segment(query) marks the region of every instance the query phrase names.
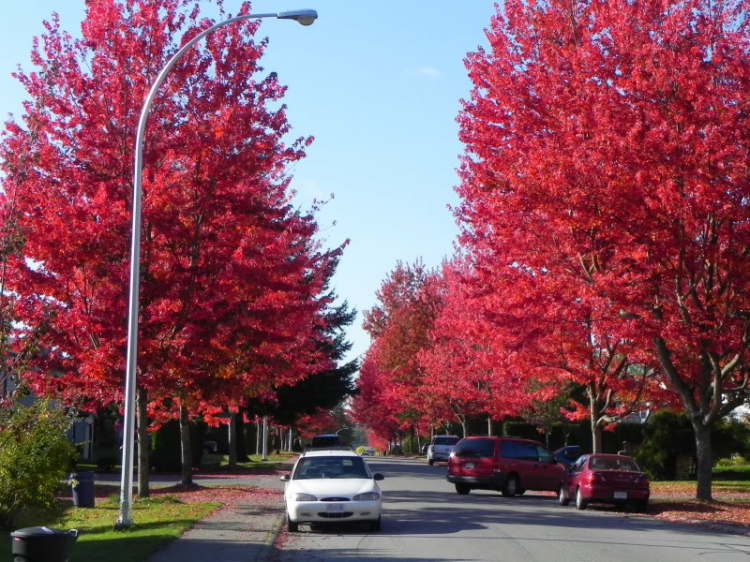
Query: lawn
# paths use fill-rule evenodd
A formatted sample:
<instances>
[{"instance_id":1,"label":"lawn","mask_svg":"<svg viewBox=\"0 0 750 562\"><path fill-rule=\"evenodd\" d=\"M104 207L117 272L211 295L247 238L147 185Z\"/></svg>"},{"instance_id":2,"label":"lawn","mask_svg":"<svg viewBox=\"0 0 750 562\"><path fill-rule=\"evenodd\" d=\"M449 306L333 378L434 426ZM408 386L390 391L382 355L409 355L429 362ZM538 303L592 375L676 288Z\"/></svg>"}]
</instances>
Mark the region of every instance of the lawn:
<instances>
[{"instance_id":1,"label":"lawn","mask_svg":"<svg viewBox=\"0 0 750 562\"><path fill-rule=\"evenodd\" d=\"M60 512L27 517L27 521L18 521L17 528L44 525L60 530L76 529L80 532L73 551L72 560L84 562L139 562L147 559L150 555L178 537L197 522L222 505L220 502L185 502L176 495L159 495L133 504L133 518L137 524L127 531L114 531L113 527L119 511L118 495L114 495L98 502L96 508L76 508L68 501L60 501ZM10 534L0 532L0 562L12 562Z\"/></svg>"},{"instance_id":2,"label":"lawn","mask_svg":"<svg viewBox=\"0 0 750 562\"><path fill-rule=\"evenodd\" d=\"M696 488L696 482L694 481L655 481L651 482L651 492L652 496L661 497L686 497L691 498L695 496ZM727 495L735 495L748 494L747 500L750 501L750 480L720 480L714 479L712 485L713 495L719 497Z\"/></svg>"},{"instance_id":3,"label":"lawn","mask_svg":"<svg viewBox=\"0 0 750 562\"><path fill-rule=\"evenodd\" d=\"M278 455L268 455L268 461L262 461L260 455L251 455L248 461L237 463L238 469L249 470L259 469L268 470L272 470L282 468L282 463L291 459L296 459L299 453L282 453ZM214 454L204 454L201 469L226 470L230 470L229 465L228 455Z\"/></svg>"},{"instance_id":4,"label":"lawn","mask_svg":"<svg viewBox=\"0 0 750 562\"><path fill-rule=\"evenodd\" d=\"M238 469L249 470L259 469L266 470L273 470L281 468L281 463L290 459L296 459L299 453L293 453L285 452L278 455L269 455L267 461L262 461L260 455L253 455L249 456L250 461L242 462L238 462ZM207 453L203 455L200 470L229 470L228 462L228 455L214 454ZM94 463L82 461L77 463L76 468L77 471L91 471L102 472ZM113 473L117 473L121 472L121 466L118 464L108 472Z\"/></svg>"}]
</instances>

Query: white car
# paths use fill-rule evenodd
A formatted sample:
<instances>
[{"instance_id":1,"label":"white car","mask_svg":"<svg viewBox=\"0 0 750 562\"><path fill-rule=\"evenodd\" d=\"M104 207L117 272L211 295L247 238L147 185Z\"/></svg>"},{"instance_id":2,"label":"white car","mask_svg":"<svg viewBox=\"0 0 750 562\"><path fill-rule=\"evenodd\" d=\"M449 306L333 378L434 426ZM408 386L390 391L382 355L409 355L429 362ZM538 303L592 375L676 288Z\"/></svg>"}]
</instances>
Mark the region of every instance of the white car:
<instances>
[{"instance_id":1,"label":"white car","mask_svg":"<svg viewBox=\"0 0 750 562\"><path fill-rule=\"evenodd\" d=\"M297 532L300 523L323 523L360 521L369 522L372 531L379 531L381 524L382 498L381 491L376 482L384 479L383 475L378 473L373 474L363 459L353 451L335 450L315 450L303 453L297 461L291 474L282 476L281 480L286 482L284 494L287 527L290 532Z\"/></svg>"},{"instance_id":2,"label":"white car","mask_svg":"<svg viewBox=\"0 0 750 562\"><path fill-rule=\"evenodd\" d=\"M437 461L448 461L448 460L453 449L460 439L458 436L434 436L427 450L427 463L431 466Z\"/></svg>"}]
</instances>

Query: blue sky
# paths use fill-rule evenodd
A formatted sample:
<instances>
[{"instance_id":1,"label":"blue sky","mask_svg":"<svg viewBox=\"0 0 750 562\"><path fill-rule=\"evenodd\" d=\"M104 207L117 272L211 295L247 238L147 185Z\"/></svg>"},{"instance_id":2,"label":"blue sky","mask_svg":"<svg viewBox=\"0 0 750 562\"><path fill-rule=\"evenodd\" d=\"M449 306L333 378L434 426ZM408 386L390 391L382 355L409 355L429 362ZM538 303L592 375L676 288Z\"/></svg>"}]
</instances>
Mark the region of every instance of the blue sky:
<instances>
[{"instance_id":1,"label":"blue sky","mask_svg":"<svg viewBox=\"0 0 750 562\"><path fill-rule=\"evenodd\" d=\"M255 0L252 11L262 13L309 7L318 10L319 20L309 28L288 21L264 20L260 33L271 41L263 63L267 71L276 71L289 90L286 99L293 136L315 136L307 158L295 166L293 186L303 207L313 199L334 196L319 215L323 235L331 246L351 239L335 279L336 292L362 313L374 305L377 288L399 260L411 263L421 257L428 266L436 266L451 253L457 230L447 205L458 202L453 190L461 147L457 137L459 100L468 97L471 87L462 61L467 53L486 43L484 32L494 12L493 2L482 0L409 0L405 2L366 2L335 0L296 0L293 4L271 0ZM0 115L20 114L24 92L10 75L19 63L28 71L32 37L43 32L42 22L55 10L60 16L62 28L77 36L84 13L84 0L28 0L10 17L0 18ZM360 316L348 334L353 344L351 359L365 352L369 344ZM240 0L224 0L226 11L235 14L240 6Z\"/></svg>"}]
</instances>

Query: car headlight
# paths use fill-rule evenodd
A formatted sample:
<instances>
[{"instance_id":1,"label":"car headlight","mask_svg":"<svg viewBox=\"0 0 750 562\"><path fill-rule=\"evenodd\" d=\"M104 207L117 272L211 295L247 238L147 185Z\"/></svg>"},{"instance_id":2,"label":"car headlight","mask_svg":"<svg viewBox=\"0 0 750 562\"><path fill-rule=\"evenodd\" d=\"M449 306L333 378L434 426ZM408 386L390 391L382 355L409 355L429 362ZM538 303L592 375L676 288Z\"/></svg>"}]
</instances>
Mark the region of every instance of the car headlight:
<instances>
[{"instance_id":1,"label":"car headlight","mask_svg":"<svg viewBox=\"0 0 750 562\"><path fill-rule=\"evenodd\" d=\"M295 496L295 501L318 501L317 497L314 496L309 494L301 493L297 493Z\"/></svg>"},{"instance_id":2,"label":"car headlight","mask_svg":"<svg viewBox=\"0 0 750 562\"><path fill-rule=\"evenodd\" d=\"M374 501L380 499L380 494L373 492L369 492L367 493L359 494L354 496L353 499L355 501Z\"/></svg>"}]
</instances>

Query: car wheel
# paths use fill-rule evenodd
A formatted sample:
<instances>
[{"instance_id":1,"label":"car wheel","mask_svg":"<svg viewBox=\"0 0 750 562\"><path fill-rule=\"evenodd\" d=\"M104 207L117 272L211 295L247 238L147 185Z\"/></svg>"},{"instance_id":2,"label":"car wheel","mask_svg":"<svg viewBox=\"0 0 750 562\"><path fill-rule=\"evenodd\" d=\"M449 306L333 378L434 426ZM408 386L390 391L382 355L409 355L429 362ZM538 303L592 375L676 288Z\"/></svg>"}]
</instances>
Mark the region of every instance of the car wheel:
<instances>
[{"instance_id":1,"label":"car wheel","mask_svg":"<svg viewBox=\"0 0 750 562\"><path fill-rule=\"evenodd\" d=\"M455 488L457 493L463 495L469 494L471 488L465 484L455 484Z\"/></svg>"},{"instance_id":2,"label":"car wheel","mask_svg":"<svg viewBox=\"0 0 750 562\"><path fill-rule=\"evenodd\" d=\"M502 490L502 495L508 497L512 497L519 493L518 492L520 488L518 478L517 476L510 476L506 481L504 488Z\"/></svg>"},{"instance_id":3,"label":"car wheel","mask_svg":"<svg viewBox=\"0 0 750 562\"><path fill-rule=\"evenodd\" d=\"M588 500L585 499L582 494L580 488L578 488L576 492L576 505L577 509L581 510L585 510L588 504Z\"/></svg>"},{"instance_id":4,"label":"car wheel","mask_svg":"<svg viewBox=\"0 0 750 562\"><path fill-rule=\"evenodd\" d=\"M287 512L286 518L287 528L289 532L298 532L299 528L299 523L292 521Z\"/></svg>"},{"instance_id":5,"label":"car wheel","mask_svg":"<svg viewBox=\"0 0 750 562\"><path fill-rule=\"evenodd\" d=\"M559 490L558 493L558 499L561 506L565 506L569 505L570 501L570 498L568 498L564 488L565 487L561 485Z\"/></svg>"},{"instance_id":6,"label":"car wheel","mask_svg":"<svg viewBox=\"0 0 750 562\"><path fill-rule=\"evenodd\" d=\"M434 464L434 460L432 459L428 459L428 464L431 466L435 465Z\"/></svg>"},{"instance_id":7,"label":"car wheel","mask_svg":"<svg viewBox=\"0 0 750 562\"><path fill-rule=\"evenodd\" d=\"M371 531L378 532L381 530L381 517L378 517L378 519L373 521L370 523L370 527Z\"/></svg>"}]
</instances>

